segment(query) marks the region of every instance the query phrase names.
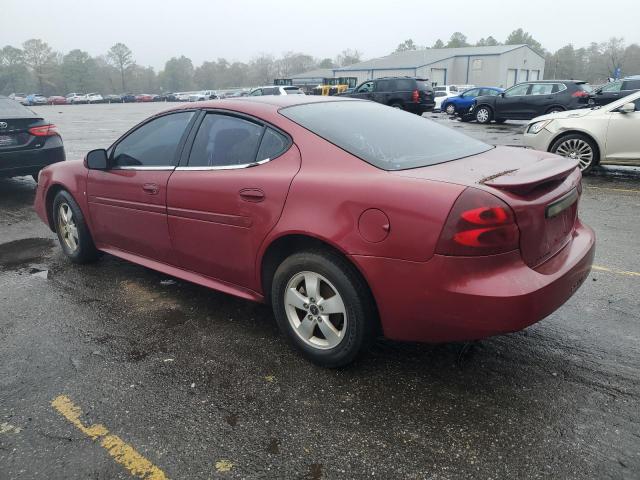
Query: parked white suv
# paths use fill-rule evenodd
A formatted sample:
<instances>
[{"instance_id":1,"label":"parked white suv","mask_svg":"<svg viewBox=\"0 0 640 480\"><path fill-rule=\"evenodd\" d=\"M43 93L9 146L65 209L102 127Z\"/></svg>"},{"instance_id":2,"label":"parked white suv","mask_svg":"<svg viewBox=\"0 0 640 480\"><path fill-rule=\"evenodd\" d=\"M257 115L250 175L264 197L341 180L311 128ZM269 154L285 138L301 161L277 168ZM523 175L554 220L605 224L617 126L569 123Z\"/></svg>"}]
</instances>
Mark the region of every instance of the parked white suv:
<instances>
[{"instance_id":1,"label":"parked white suv","mask_svg":"<svg viewBox=\"0 0 640 480\"><path fill-rule=\"evenodd\" d=\"M540 116L531 120L525 129L524 142L526 146L539 150L547 151L578 160L582 173L587 173L597 164L640 165L640 95L639 91L607 105L590 109L571 110Z\"/></svg>"},{"instance_id":2,"label":"parked white suv","mask_svg":"<svg viewBox=\"0 0 640 480\"><path fill-rule=\"evenodd\" d=\"M249 96L279 95L304 95L304 91L302 91L299 87L291 86L266 86L254 88L250 93Z\"/></svg>"},{"instance_id":3,"label":"parked white suv","mask_svg":"<svg viewBox=\"0 0 640 480\"><path fill-rule=\"evenodd\" d=\"M104 102L104 99L102 95L98 93L87 93L86 96L87 103L91 104L92 103L100 103Z\"/></svg>"},{"instance_id":4,"label":"parked white suv","mask_svg":"<svg viewBox=\"0 0 640 480\"><path fill-rule=\"evenodd\" d=\"M217 99L218 97L215 91L211 90L203 90L203 91L191 93L188 97L188 101L192 102L209 100L213 99Z\"/></svg>"},{"instance_id":5,"label":"parked white suv","mask_svg":"<svg viewBox=\"0 0 640 480\"><path fill-rule=\"evenodd\" d=\"M86 103L88 102L87 97L85 94L75 93L70 93L65 96L67 104L75 104Z\"/></svg>"}]
</instances>

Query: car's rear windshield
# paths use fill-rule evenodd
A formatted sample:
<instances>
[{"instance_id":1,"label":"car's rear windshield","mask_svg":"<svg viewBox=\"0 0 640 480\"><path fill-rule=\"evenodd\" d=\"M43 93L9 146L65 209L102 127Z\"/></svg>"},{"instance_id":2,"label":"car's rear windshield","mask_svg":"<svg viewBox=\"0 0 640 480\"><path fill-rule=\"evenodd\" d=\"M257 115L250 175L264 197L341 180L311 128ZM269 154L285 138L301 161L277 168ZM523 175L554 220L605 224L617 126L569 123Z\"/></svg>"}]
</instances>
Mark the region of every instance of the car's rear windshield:
<instances>
[{"instance_id":1,"label":"car's rear windshield","mask_svg":"<svg viewBox=\"0 0 640 480\"><path fill-rule=\"evenodd\" d=\"M424 81L416 81L417 88L422 91L428 90L431 88L429 84Z\"/></svg>"},{"instance_id":2,"label":"car's rear windshield","mask_svg":"<svg viewBox=\"0 0 640 480\"><path fill-rule=\"evenodd\" d=\"M19 103L17 101L5 98L0 98L0 119L5 118L36 118L35 114L30 110L23 106Z\"/></svg>"},{"instance_id":3,"label":"car's rear windshield","mask_svg":"<svg viewBox=\"0 0 640 480\"><path fill-rule=\"evenodd\" d=\"M280 113L300 125L355 156L383 170L401 170L428 166L478 154L489 150L493 147L420 116L373 102L363 101L332 101L291 106L281 109Z\"/></svg>"}]
</instances>

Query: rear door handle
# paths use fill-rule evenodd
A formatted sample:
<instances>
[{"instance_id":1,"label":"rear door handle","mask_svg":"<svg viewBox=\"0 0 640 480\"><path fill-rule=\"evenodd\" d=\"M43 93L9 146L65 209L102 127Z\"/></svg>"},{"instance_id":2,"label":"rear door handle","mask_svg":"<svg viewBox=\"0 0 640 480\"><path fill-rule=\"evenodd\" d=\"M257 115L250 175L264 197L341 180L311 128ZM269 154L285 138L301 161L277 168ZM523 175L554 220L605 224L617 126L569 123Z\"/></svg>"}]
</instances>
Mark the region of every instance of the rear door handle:
<instances>
[{"instance_id":1,"label":"rear door handle","mask_svg":"<svg viewBox=\"0 0 640 480\"><path fill-rule=\"evenodd\" d=\"M242 199L249 202L256 202L254 203L262 202L265 198L265 194L262 190L254 188L245 188L240 191L239 194Z\"/></svg>"},{"instance_id":2,"label":"rear door handle","mask_svg":"<svg viewBox=\"0 0 640 480\"><path fill-rule=\"evenodd\" d=\"M142 188L146 193L154 195L158 194L160 189L158 184L152 183L146 183L144 184L143 184Z\"/></svg>"}]
</instances>

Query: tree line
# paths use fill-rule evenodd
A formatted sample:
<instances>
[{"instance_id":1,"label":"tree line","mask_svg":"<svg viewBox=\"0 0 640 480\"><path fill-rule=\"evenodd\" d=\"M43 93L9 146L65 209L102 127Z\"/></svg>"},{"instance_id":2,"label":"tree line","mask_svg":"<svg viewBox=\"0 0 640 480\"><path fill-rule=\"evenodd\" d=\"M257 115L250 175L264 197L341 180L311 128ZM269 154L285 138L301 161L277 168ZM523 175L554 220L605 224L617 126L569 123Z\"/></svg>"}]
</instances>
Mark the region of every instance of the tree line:
<instances>
[{"instance_id":1,"label":"tree line","mask_svg":"<svg viewBox=\"0 0 640 480\"><path fill-rule=\"evenodd\" d=\"M166 62L163 70L156 72L153 67L144 67L137 63L131 50L121 42L113 45L106 54L93 57L86 51L75 49L65 54L55 51L42 39L31 39L24 42L20 48L8 45L0 49L0 94L37 92L47 96L56 94L63 95L70 92L99 92L104 94L132 92L137 93L147 93L254 86L272 83L274 78L283 78L316 68L330 68L349 65L361 61L361 51L347 48L334 58L317 59L310 55L294 52L287 52L278 58L264 53L247 62L230 62L223 58L203 62L200 66L194 67L192 60L185 56L173 57Z\"/></svg>"},{"instance_id":2,"label":"tree line","mask_svg":"<svg viewBox=\"0 0 640 480\"><path fill-rule=\"evenodd\" d=\"M8 45L0 49L0 94L22 92L26 93L37 92L46 95L96 91L104 94L129 92L146 93L255 86L263 84L271 84L274 78L283 78L317 68L332 68L354 64L362 60L362 53L355 49L346 49L334 58L317 59L310 55L297 52L286 52L281 57L265 54L258 55L249 62L229 61L223 58L204 62L196 67L187 56L174 57L168 60L161 71L156 72L154 68L137 63L131 50L122 43L115 44L104 55L92 56L86 51L75 49L65 54L56 51L42 39L29 39L19 47ZM454 32L446 43L439 39L431 46L419 46L411 39L405 40L391 53L428 48L445 48L518 44L527 44L545 57L545 78L583 79L593 83L603 83L619 69L623 75L640 74L640 46L635 43L626 45L623 39L614 37L603 43L592 42L589 46L577 48L571 43L553 52L547 50L529 33L520 28L515 30L501 43L490 35L471 44L462 32Z\"/></svg>"},{"instance_id":3,"label":"tree line","mask_svg":"<svg viewBox=\"0 0 640 480\"><path fill-rule=\"evenodd\" d=\"M471 44L462 32L454 32L446 43L439 39L430 47L426 46L419 46L411 39L406 40L398 45L394 53L410 50L429 48L455 48L471 46L486 46L526 44L545 58L545 79L576 79L585 80L595 84L605 83L608 78L615 77L618 68L622 76L640 74L640 46L636 43L626 45L623 38L613 37L604 42L592 42L589 46L576 48L573 44L568 44L554 52L549 51L529 33L520 28L515 30L502 42L497 41L494 37L489 36Z\"/></svg>"}]
</instances>

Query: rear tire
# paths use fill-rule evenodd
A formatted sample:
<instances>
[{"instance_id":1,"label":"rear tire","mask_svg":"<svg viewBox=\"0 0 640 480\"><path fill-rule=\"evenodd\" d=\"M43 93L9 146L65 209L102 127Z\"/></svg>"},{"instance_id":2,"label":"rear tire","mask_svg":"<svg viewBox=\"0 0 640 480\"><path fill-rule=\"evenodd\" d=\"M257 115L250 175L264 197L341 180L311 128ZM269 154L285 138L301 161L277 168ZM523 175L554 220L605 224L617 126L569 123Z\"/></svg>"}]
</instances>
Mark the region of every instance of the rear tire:
<instances>
[{"instance_id":1,"label":"rear tire","mask_svg":"<svg viewBox=\"0 0 640 480\"><path fill-rule=\"evenodd\" d=\"M493 115L492 109L484 105L482 105L476 109L474 113L475 118L478 123L483 124L487 124L491 122Z\"/></svg>"},{"instance_id":2,"label":"rear tire","mask_svg":"<svg viewBox=\"0 0 640 480\"><path fill-rule=\"evenodd\" d=\"M563 136L556 140L551 146L549 151L569 158L573 158L579 161L579 165L583 175L589 174L593 168L599 163L599 151L596 143L590 138L581 134L576 133Z\"/></svg>"},{"instance_id":3,"label":"rear tire","mask_svg":"<svg viewBox=\"0 0 640 480\"><path fill-rule=\"evenodd\" d=\"M272 284L271 299L276 320L280 329L305 358L320 366L331 368L341 367L353 362L356 357L369 347L375 338L377 322L375 306L367 285L354 267L337 253L325 250L313 250L293 254L283 261L275 272Z\"/></svg>"},{"instance_id":4,"label":"rear tire","mask_svg":"<svg viewBox=\"0 0 640 480\"><path fill-rule=\"evenodd\" d=\"M402 109L404 109L403 108L402 104L398 102L395 102L389 105L393 108Z\"/></svg>"},{"instance_id":5,"label":"rear tire","mask_svg":"<svg viewBox=\"0 0 640 480\"><path fill-rule=\"evenodd\" d=\"M86 223L81 209L71 195L66 191L62 190L55 196L52 207L52 216L55 228L59 241L64 253L72 262L80 264L96 261L99 257L100 253L96 248Z\"/></svg>"},{"instance_id":6,"label":"rear tire","mask_svg":"<svg viewBox=\"0 0 640 480\"><path fill-rule=\"evenodd\" d=\"M552 107L546 111L547 114L561 112L566 111L561 107Z\"/></svg>"}]
</instances>

